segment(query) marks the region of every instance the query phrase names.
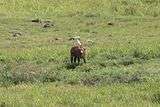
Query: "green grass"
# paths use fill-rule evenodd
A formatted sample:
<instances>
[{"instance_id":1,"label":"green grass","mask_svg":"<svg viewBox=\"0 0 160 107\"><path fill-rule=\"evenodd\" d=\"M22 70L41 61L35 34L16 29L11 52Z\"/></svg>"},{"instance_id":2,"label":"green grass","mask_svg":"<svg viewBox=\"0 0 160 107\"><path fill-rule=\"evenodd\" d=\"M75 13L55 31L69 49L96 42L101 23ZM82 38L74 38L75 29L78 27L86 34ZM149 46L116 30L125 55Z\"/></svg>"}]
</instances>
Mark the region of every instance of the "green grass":
<instances>
[{"instance_id":1,"label":"green grass","mask_svg":"<svg viewBox=\"0 0 160 107\"><path fill-rule=\"evenodd\" d=\"M124 107L129 105L134 107L141 106L159 106L160 99L159 95L160 67L160 24L160 4L159 0L77 0L25 0L1 0L0 3L0 93L0 103L3 107L3 102L7 106L33 107L31 106L43 107L47 105L52 106L115 106L120 106ZM68 40L71 37L75 36L76 32L80 35L83 42L87 49L87 64L82 64L74 69L73 70L69 64L69 52L72 42ZM51 21L55 26L48 28L43 28L44 21ZM39 18L43 23L34 23L30 20ZM12 32L21 32L21 36L14 37ZM108 23L113 23L113 25L109 25ZM59 40L55 40L55 38L60 38Z\"/></svg>"},{"instance_id":2,"label":"green grass","mask_svg":"<svg viewBox=\"0 0 160 107\"><path fill-rule=\"evenodd\" d=\"M14 86L16 87L2 88L0 90L4 93L0 93L1 97L0 100L8 107L8 106L19 107L34 107L32 106L42 107L46 106L49 107L74 106L78 106L83 107L85 106L90 107L95 106L95 107L99 106L104 107L108 106L115 107L126 107L131 106L135 107L140 106L153 106L158 107L159 99L158 95L159 91L159 81L158 83L140 84L126 85L128 84L113 84L108 86L102 87L92 87L76 86L57 84L47 84L25 85L27 84L20 85Z\"/></svg>"}]
</instances>

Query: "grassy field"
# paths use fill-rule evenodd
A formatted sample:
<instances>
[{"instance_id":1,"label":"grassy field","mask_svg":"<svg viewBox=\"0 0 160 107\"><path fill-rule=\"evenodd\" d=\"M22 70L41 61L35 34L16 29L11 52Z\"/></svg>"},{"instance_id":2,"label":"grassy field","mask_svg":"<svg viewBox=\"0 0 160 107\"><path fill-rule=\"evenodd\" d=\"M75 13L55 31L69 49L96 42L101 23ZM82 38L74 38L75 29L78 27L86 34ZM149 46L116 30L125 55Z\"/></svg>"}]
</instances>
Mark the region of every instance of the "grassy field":
<instances>
[{"instance_id":1,"label":"grassy field","mask_svg":"<svg viewBox=\"0 0 160 107\"><path fill-rule=\"evenodd\" d=\"M86 107L94 106L97 107L108 107L156 107L160 106L160 24L160 0L0 0L0 107L64 107L62 106L75 107L79 106ZM68 39L78 34L81 38L83 43L87 49L87 64L82 64L72 69L69 64L69 52L72 42ZM31 22L36 19L39 19L39 22Z\"/></svg>"}]
</instances>

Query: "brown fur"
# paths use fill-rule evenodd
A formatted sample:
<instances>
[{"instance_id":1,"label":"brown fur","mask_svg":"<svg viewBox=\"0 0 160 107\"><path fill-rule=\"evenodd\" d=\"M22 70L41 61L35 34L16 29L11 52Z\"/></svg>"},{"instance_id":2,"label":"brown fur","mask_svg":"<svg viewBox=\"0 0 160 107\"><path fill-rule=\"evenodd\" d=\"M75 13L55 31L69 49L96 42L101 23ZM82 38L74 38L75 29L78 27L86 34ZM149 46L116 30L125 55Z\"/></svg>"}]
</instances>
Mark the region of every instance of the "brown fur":
<instances>
[{"instance_id":1,"label":"brown fur","mask_svg":"<svg viewBox=\"0 0 160 107\"><path fill-rule=\"evenodd\" d=\"M77 59L78 59L78 65L80 62L81 57L84 61L85 64L86 62L86 58L85 60L86 53L86 49L82 47L81 47L76 46L72 47L70 51L71 57L71 63L73 63L73 60L75 64Z\"/></svg>"}]
</instances>

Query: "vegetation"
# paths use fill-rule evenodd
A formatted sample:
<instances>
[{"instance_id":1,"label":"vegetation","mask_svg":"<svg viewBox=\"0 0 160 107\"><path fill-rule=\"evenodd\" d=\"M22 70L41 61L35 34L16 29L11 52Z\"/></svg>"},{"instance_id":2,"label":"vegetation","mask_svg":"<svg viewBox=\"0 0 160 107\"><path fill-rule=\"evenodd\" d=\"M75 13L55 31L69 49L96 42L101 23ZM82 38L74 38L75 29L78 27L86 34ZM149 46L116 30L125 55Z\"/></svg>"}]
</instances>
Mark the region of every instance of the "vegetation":
<instances>
[{"instance_id":1,"label":"vegetation","mask_svg":"<svg viewBox=\"0 0 160 107\"><path fill-rule=\"evenodd\" d=\"M0 107L10 106L17 107L33 107L31 106L43 107L47 105L51 107L56 106L105 106L120 106L124 107L133 106L153 106L158 107L160 103L160 93L159 89L160 85L160 35L160 0L59 0L1 0L0 3ZM87 49L87 64L82 64L74 67L69 64L69 51L73 41L69 41L69 38L75 36L76 32L81 36L82 41Z\"/></svg>"}]
</instances>

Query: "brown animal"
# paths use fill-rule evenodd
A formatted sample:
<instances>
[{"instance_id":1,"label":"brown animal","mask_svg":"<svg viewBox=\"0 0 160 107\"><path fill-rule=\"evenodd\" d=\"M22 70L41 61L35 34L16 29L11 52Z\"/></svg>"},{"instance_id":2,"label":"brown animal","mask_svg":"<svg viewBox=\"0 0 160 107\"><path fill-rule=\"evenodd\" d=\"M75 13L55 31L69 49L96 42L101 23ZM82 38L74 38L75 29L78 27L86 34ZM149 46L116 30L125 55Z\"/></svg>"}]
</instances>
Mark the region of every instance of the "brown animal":
<instances>
[{"instance_id":1,"label":"brown animal","mask_svg":"<svg viewBox=\"0 0 160 107\"><path fill-rule=\"evenodd\" d=\"M82 47L81 47L76 46L72 47L70 51L71 57L71 63L73 63L74 62L75 64L78 59L78 65L80 62L81 57L82 58L85 64L86 62L86 58L85 60L86 53L86 49Z\"/></svg>"}]
</instances>

